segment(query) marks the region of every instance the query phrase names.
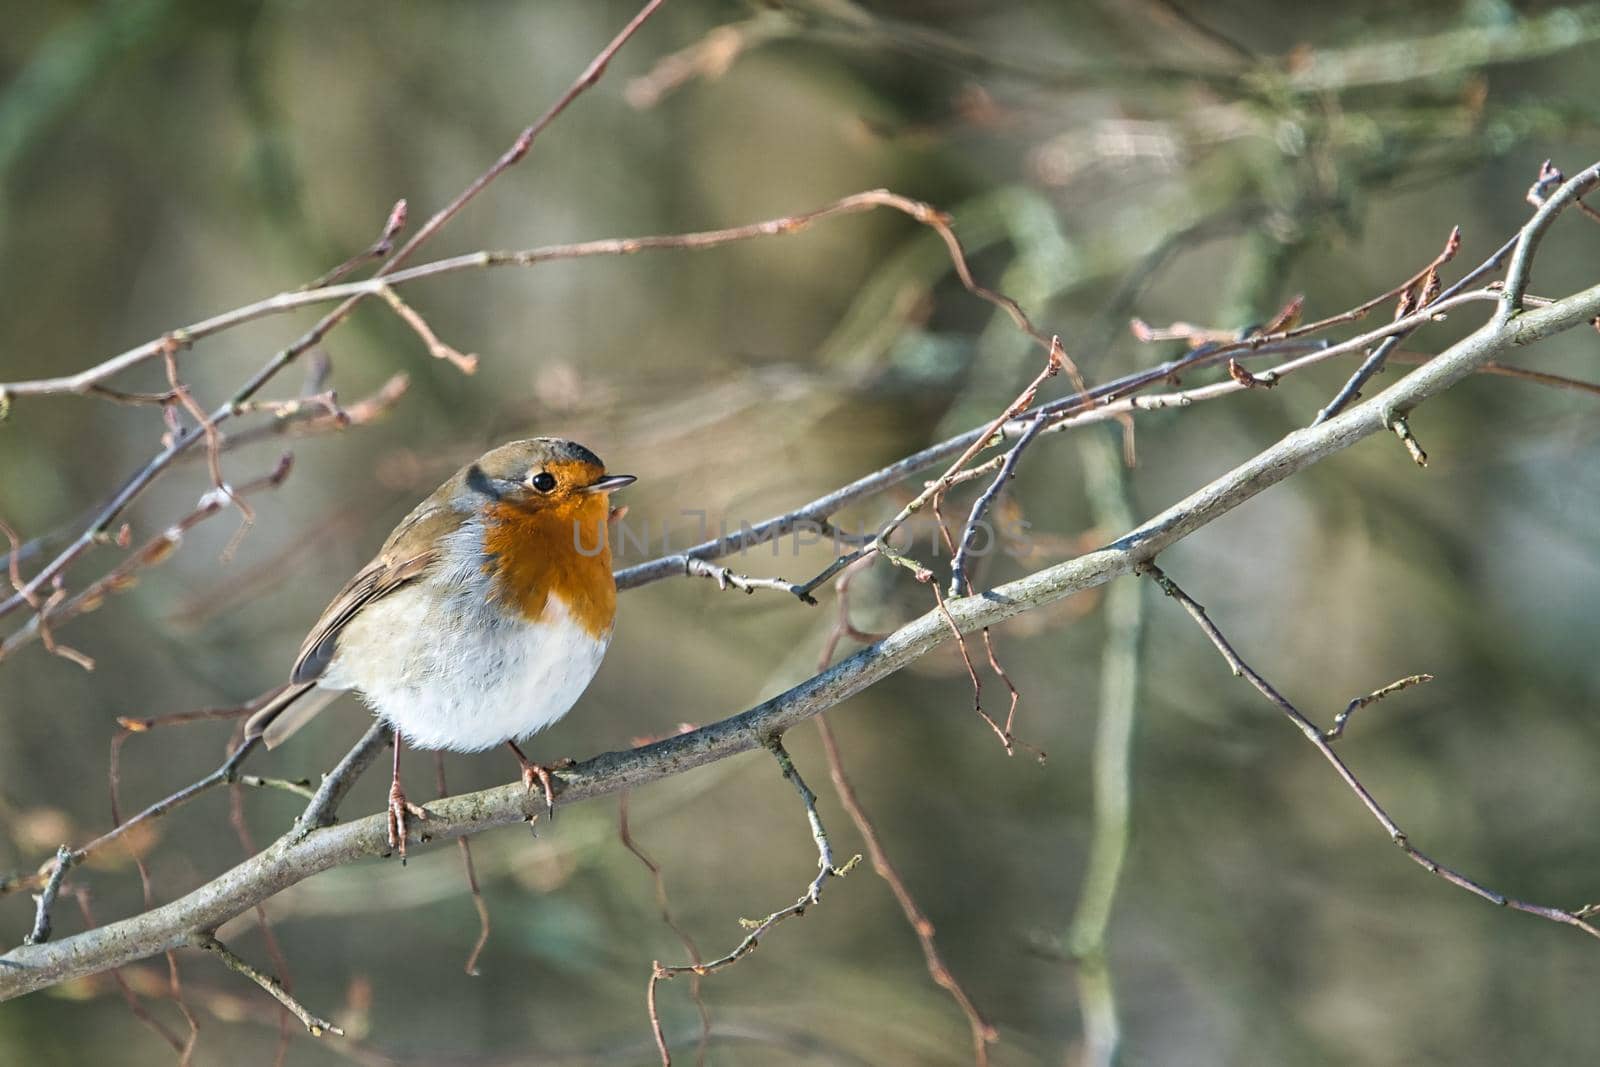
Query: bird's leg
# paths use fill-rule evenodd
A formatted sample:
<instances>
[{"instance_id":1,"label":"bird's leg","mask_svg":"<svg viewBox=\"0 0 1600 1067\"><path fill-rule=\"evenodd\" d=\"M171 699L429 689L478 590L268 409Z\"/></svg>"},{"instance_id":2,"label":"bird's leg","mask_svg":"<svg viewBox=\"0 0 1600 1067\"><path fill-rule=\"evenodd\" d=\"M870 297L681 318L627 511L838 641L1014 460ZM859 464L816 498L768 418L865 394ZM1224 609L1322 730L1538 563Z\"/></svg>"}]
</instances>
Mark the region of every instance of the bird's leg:
<instances>
[{"instance_id":1,"label":"bird's leg","mask_svg":"<svg viewBox=\"0 0 1600 1067\"><path fill-rule=\"evenodd\" d=\"M550 767L535 763L529 760L513 740L506 742L517 758L521 767L521 776L526 789L531 792L536 781L542 790L546 801L547 817L554 819L554 797L552 769L561 770L574 766L575 762L569 758L563 758Z\"/></svg>"},{"instance_id":2,"label":"bird's leg","mask_svg":"<svg viewBox=\"0 0 1600 1067\"><path fill-rule=\"evenodd\" d=\"M398 850L402 863L405 864L408 832L407 821L409 815L423 821L428 815L422 807L411 802L405 797L400 778L400 762L402 743L400 732L395 728L393 738L394 744L392 782L388 802L388 839L390 847Z\"/></svg>"}]
</instances>

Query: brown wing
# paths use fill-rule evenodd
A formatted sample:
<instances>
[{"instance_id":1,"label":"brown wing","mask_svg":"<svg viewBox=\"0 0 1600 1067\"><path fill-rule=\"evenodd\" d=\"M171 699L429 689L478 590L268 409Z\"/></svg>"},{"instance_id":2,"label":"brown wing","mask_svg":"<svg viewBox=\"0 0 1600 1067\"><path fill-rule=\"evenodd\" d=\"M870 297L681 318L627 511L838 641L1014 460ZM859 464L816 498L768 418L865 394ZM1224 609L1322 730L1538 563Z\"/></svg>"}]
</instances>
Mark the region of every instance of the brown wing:
<instances>
[{"instance_id":1,"label":"brown wing","mask_svg":"<svg viewBox=\"0 0 1600 1067\"><path fill-rule=\"evenodd\" d=\"M422 574L438 557L437 551L427 550L416 555L394 560L376 559L354 577L339 593L307 637L298 654L291 673L291 683L298 684L315 681L325 672L337 648L337 640L345 626L368 604L395 591Z\"/></svg>"},{"instance_id":2,"label":"brown wing","mask_svg":"<svg viewBox=\"0 0 1600 1067\"><path fill-rule=\"evenodd\" d=\"M402 521L375 558L360 571L340 590L306 638L296 658L290 680L297 685L314 681L325 672L337 648L337 641L344 628L367 605L394 592L424 574L440 557L440 540L461 524L461 516L451 508L425 504Z\"/></svg>"}]
</instances>

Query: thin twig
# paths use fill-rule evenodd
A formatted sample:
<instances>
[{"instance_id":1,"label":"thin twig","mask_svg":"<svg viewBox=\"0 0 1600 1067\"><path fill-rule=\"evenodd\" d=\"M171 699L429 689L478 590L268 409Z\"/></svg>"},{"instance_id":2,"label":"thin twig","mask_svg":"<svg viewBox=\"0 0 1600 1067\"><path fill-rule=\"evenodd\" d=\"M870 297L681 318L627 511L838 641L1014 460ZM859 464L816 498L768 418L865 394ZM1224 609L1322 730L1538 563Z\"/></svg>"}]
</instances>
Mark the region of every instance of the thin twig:
<instances>
[{"instance_id":1,"label":"thin twig","mask_svg":"<svg viewBox=\"0 0 1600 1067\"><path fill-rule=\"evenodd\" d=\"M1071 365L1058 337L1051 338L1045 367L979 436L965 449L940 477L932 481L879 530L870 548L879 556L910 571L918 582L929 585L940 611L948 617L945 601L930 570L890 547L889 539L910 516L926 505L932 508L938 529L946 545L963 568L981 515L1010 473L1004 465L993 486L979 500L964 532L959 550L953 544L940 509L941 499L963 467L1011 420L1031 406L1043 382ZM1007 754L1012 755L1017 742L1012 731L1020 694L995 655L991 636L985 630L983 640L989 665L1006 686L1011 698L1005 725L1001 726L982 706L982 684L967 647L964 636L950 618L950 625L973 689L974 710L999 738ZM1047 416L1040 413L1011 452L1015 456L1043 430ZM841 556L803 586L808 591L839 568L840 560L859 558L865 550ZM952 574L951 596L959 595L967 584L964 572ZM1081 397L1089 392L1075 374Z\"/></svg>"},{"instance_id":2,"label":"thin twig","mask_svg":"<svg viewBox=\"0 0 1600 1067\"><path fill-rule=\"evenodd\" d=\"M49 876L41 892L37 895L35 917L31 930L25 937L23 943L29 945L46 943L52 934L51 911L63 884L67 872L74 862L74 852L64 844L59 847Z\"/></svg>"},{"instance_id":3,"label":"thin twig","mask_svg":"<svg viewBox=\"0 0 1600 1067\"><path fill-rule=\"evenodd\" d=\"M314 281L302 287L301 291L322 288L334 283L368 262L386 257L393 250L393 240L404 228L407 222L408 210L407 199L401 198L394 204L377 239L368 247L327 272Z\"/></svg>"},{"instance_id":4,"label":"thin twig","mask_svg":"<svg viewBox=\"0 0 1600 1067\"><path fill-rule=\"evenodd\" d=\"M869 644L883 639L887 635L862 631L852 622L850 604L850 587L855 577L870 567L876 558L872 557L855 561L842 569L834 584L836 611L835 620L824 639L817 662L817 671L825 670L831 663L840 641L847 637L861 644Z\"/></svg>"},{"instance_id":5,"label":"thin twig","mask_svg":"<svg viewBox=\"0 0 1600 1067\"><path fill-rule=\"evenodd\" d=\"M975 542L979 526L988 510L1012 477L1023 452L1047 425L1048 416L1041 414L1034 417L1020 439L1005 454L995 478L973 504L952 561L949 590L950 596L960 596L971 592L971 584L968 574L968 561ZM997 539L991 532L990 549Z\"/></svg>"},{"instance_id":6,"label":"thin twig","mask_svg":"<svg viewBox=\"0 0 1600 1067\"><path fill-rule=\"evenodd\" d=\"M374 722L358 741L322 780L306 808L296 820L297 832L302 835L319 828L332 824L338 806L359 777L389 744L391 732L382 722Z\"/></svg>"},{"instance_id":7,"label":"thin twig","mask_svg":"<svg viewBox=\"0 0 1600 1067\"><path fill-rule=\"evenodd\" d=\"M188 1034L179 1053L179 1067L188 1067L198 1042L199 1022L188 1003L176 954L171 946L163 952L166 965L168 995L176 1004L188 1027ZM110 813L114 830L120 830L124 826L121 814L119 758L122 745L132 735L132 731L121 731L112 737L108 775ZM147 911L155 907L153 883L142 852L131 839L125 844L138 874L143 905ZM259 902L254 906L259 910L261 906Z\"/></svg>"},{"instance_id":8,"label":"thin twig","mask_svg":"<svg viewBox=\"0 0 1600 1067\"><path fill-rule=\"evenodd\" d=\"M224 561L230 560L244 537L255 522L255 513L239 493L225 479L222 464L221 435L215 422L195 400L190 389L179 377L176 355L182 345L168 335L160 349L171 392L180 406L189 414L203 434L214 492L231 502L240 512L241 524L220 555ZM175 415L173 421L175 435L177 421ZM169 406L166 410L170 415L173 409Z\"/></svg>"},{"instance_id":9,"label":"thin twig","mask_svg":"<svg viewBox=\"0 0 1600 1067\"><path fill-rule=\"evenodd\" d=\"M378 287L378 293L404 322L419 336L433 357L449 362L463 373L470 374L475 373L479 361L476 355L463 353L440 339L422 316L403 300L391 285L385 284Z\"/></svg>"},{"instance_id":10,"label":"thin twig","mask_svg":"<svg viewBox=\"0 0 1600 1067\"><path fill-rule=\"evenodd\" d=\"M479 933L464 964L464 972L471 976L479 976L478 962L491 934L491 917L477 877L469 839L461 836L458 844L469 892L479 923ZM449 796L444 761L444 751L435 751L436 782L438 797L443 798Z\"/></svg>"},{"instance_id":11,"label":"thin twig","mask_svg":"<svg viewBox=\"0 0 1600 1067\"><path fill-rule=\"evenodd\" d=\"M1204 608L1192 599L1153 563L1145 563L1140 570L1152 577L1166 595L1175 599L1199 626L1227 663L1235 675L1244 678L1290 720L1332 766L1341 779L1400 849L1411 859L1430 873L1493 904L1573 927L1594 938L1600 939L1600 930L1574 912L1524 901L1493 890L1434 860L1412 845L1407 835L1359 780L1333 748L1331 743L1315 724L1242 659L1208 616Z\"/></svg>"},{"instance_id":12,"label":"thin twig","mask_svg":"<svg viewBox=\"0 0 1600 1067\"><path fill-rule=\"evenodd\" d=\"M178 1008L189 1029L184 1045L179 1054L179 1067L189 1067L198 1041L200 1027L198 1020L188 1002L175 950L167 950L164 955L167 966L168 994ZM148 872L141 858L135 856L135 862L139 871L147 908L151 906L151 890Z\"/></svg>"},{"instance_id":13,"label":"thin twig","mask_svg":"<svg viewBox=\"0 0 1600 1067\"><path fill-rule=\"evenodd\" d=\"M292 780L251 775L239 775L233 784L242 787L279 790L309 800L316 794L308 779Z\"/></svg>"},{"instance_id":14,"label":"thin twig","mask_svg":"<svg viewBox=\"0 0 1600 1067\"><path fill-rule=\"evenodd\" d=\"M249 739L233 751L218 769L205 777L148 806L129 819L118 823L113 829L91 841L73 854L75 862L123 836L133 828L166 814L197 796L216 787L236 780L239 768L253 751L258 739Z\"/></svg>"},{"instance_id":15,"label":"thin twig","mask_svg":"<svg viewBox=\"0 0 1600 1067\"><path fill-rule=\"evenodd\" d=\"M575 99L599 80L610 60L659 7L664 0L648 0L638 12L600 52L543 115L521 133L501 157L434 216L375 272L374 279L392 276L414 252L499 175L525 157L538 135ZM27 594L37 593L94 545L134 500L181 455L208 433L204 424L174 436L164 449L133 474L98 512L83 531L28 582ZM347 297L292 343L272 356L221 406L208 416L211 431L231 416L235 406L251 399L265 384L347 318L368 291ZM186 345L200 336L192 331L179 330L90 370L82 384L92 384L124 367L158 355L166 344ZM12 397L26 393L78 391L71 385L64 389L49 381L0 386L0 416L5 412ZM10 613L29 600L21 591L0 603L0 617ZM368 282L367 289L374 293L378 289Z\"/></svg>"},{"instance_id":16,"label":"thin twig","mask_svg":"<svg viewBox=\"0 0 1600 1067\"><path fill-rule=\"evenodd\" d=\"M1424 673L1405 677L1349 702L1345 709L1337 714L1332 725L1322 736L1325 741L1332 742L1341 738L1352 715L1360 709L1408 688L1433 681L1435 676Z\"/></svg>"},{"instance_id":17,"label":"thin twig","mask_svg":"<svg viewBox=\"0 0 1600 1067\"><path fill-rule=\"evenodd\" d=\"M1547 159L1543 163L1538 177L1526 196L1526 201L1536 207L1542 206L1548 196L1550 189L1565 181L1565 176L1561 169L1553 164L1552 160ZM1594 221L1600 222L1600 212L1588 205L1580 198L1573 200L1573 205L1584 215Z\"/></svg>"},{"instance_id":18,"label":"thin twig","mask_svg":"<svg viewBox=\"0 0 1600 1067\"><path fill-rule=\"evenodd\" d=\"M652 878L655 901L662 920L682 944L691 962L691 968L703 965L702 956L695 941L679 924L672 911L662 868L643 849L632 836L629 818L630 791L624 790L619 793L618 816L618 832L620 841L645 867ZM690 993L699 1015L701 1028L696 1057L697 1064L703 1064L711 1033L711 1018L701 990L701 973L690 971ZM656 986L655 969L661 965L655 960L652 965L652 976L647 989L647 1010L653 1033L664 1067L671 1067L670 1052L656 1005Z\"/></svg>"},{"instance_id":19,"label":"thin twig","mask_svg":"<svg viewBox=\"0 0 1600 1067\"><path fill-rule=\"evenodd\" d=\"M1065 351L1058 338L1052 338L1046 364L1039 373L996 418L980 431L940 477L929 482L923 490L880 528L875 543L877 551L892 562L902 558L888 550L887 539L908 519L948 488L947 479L955 475L1002 432L1007 423L1028 411L1043 383L1061 371L1066 362Z\"/></svg>"},{"instance_id":20,"label":"thin twig","mask_svg":"<svg viewBox=\"0 0 1600 1067\"><path fill-rule=\"evenodd\" d=\"M1562 211L1600 183L1600 163L1594 163L1562 184L1537 210L1518 235L1515 249L1507 269L1499 318L1503 321L1524 310L1523 303L1536 253L1550 227Z\"/></svg>"},{"instance_id":21,"label":"thin twig","mask_svg":"<svg viewBox=\"0 0 1600 1067\"><path fill-rule=\"evenodd\" d=\"M115 818L113 828L79 848L69 850L70 865L76 865L93 853L123 837L133 828L162 816L205 792L234 780L240 766L254 748L256 738L252 739L233 753L217 770L197 781L150 805L125 822ZM53 877L59 863L54 860L46 866L44 874L14 880L0 886L0 894L24 888L33 888L46 878ZM114 744L132 735L125 731L112 740Z\"/></svg>"},{"instance_id":22,"label":"thin twig","mask_svg":"<svg viewBox=\"0 0 1600 1067\"><path fill-rule=\"evenodd\" d=\"M831 843L816 808L816 797L798 773L778 734L774 733L763 738L762 743L775 758L783 775L796 789L806 810L807 819L818 854L818 873L794 904L779 909L760 920L740 919L741 924L749 930L746 936L725 955L710 962L668 966L656 962L651 973L649 1003L653 1010L655 983L683 974L706 975L732 965L756 949L768 931L785 920L803 915L813 905L819 902L824 885L831 878L844 876L862 857L856 856L842 866L835 865ZM659 1019L652 1019L660 1041ZM670 1056L665 1063L670 1067Z\"/></svg>"},{"instance_id":23,"label":"thin twig","mask_svg":"<svg viewBox=\"0 0 1600 1067\"><path fill-rule=\"evenodd\" d=\"M250 715L281 694L285 687L281 686L270 690L260 696L240 705L213 707L146 717L117 716L116 722L119 727L131 733L142 733L169 726L182 725L195 722L237 719Z\"/></svg>"},{"instance_id":24,"label":"thin twig","mask_svg":"<svg viewBox=\"0 0 1600 1067\"><path fill-rule=\"evenodd\" d=\"M519 162L527 155L538 136L579 96L598 82L615 56L665 1L648 0L639 10L593 59L560 96L530 125L522 131L502 155L448 204L428 220L418 232L409 239L384 268L396 268L502 173ZM380 270L380 275L393 270Z\"/></svg>"},{"instance_id":25,"label":"thin twig","mask_svg":"<svg viewBox=\"0 0 1600 1067\"><path fill-rule=\"evenodd\" d=\"M961 632L973 632L1110 582L1271 487L1373 435L1385 432L1389 412L1412 409L1445 391L1497 357L1588 322L1600 313L1600 285L1594 285L1546 307L1531 309L1505 323L1492 321L1378 394L1322 426L1295 431L1102 548L946 605ZM0 955L0 1000L122 965L184 945L197 930L209 930L315 873L388 851L387 820L381 813L304 836L288 835L179 900L106 926ZM563 773L563 797L568 804L668 777L761 746L765 740L845 700L921 658L948 638L946 614L935 609L904 625L888 637L739 715L630 751L606 753ZM519 782L435 803L429 826L435 842L523 822L539 803Z\"/></svg>"},{"instance_id":26,"label":"thin twig","mask_svg":"<svg viewBox=\"0 0 1600 1067\"><path fill-rule=\"evenodd\" d=\"M312 1036L319 1037L329 1033L343 1037L344 1030L314 1014L287 991L279 980L258 970L229 949L212 934L201 932L189 939L192 946L214 954L230 969L250 979L298 1018Z\"/></svg>"},{"instance_id":27,"label":"thin twig","mask_svg":"<svg viewBox=\"0 0 1600 1067\"><path fill-rule=\"evenodd\" d=\"M685 561L685 570L688 575L711 578L723 590L734 588L753 595L757 589L770 589L794 595L804 603L815 606L818 602L802 587L781 578L766 578L754 577L733 572L728 568L710 561L697 558L690 558Z\"/></svg>"},{"instance_id":28,"label":"thin twig","mask_svg":"<svg viewBox=\"0 0 1600 1067\"><path fill-rule=\"evenodd\" d=\"M1428 465L1428 457L1410 428L1407 420L1403 417L1396 415L1390 419L1390 428L1399 439L1416 465L1425 469Z\"/></svg>"},{"instance_id":29,"label":"thin twig","mask_svg":"<svg viewBox=\"0 0 1600 1067\"><path fill-rule=\"evenodd\" d=\"M1479 374L1512 378L1547 386L1556 389L1583 393L1593 396L1600 396L1600 383L1519 367L1494 362L1490 362L1477 369ZM1397 353L1393 360L1413 365L1424 363L1434 357L1430 355L1407 353Z\"/></svg>"},{"instance_id":30,"label":"thin twig","mask_svg":"<svg viewBox=\"0 0 1600 1067\"><path fill-rule=\"evenodd\" d=\"M152 1030L180 1056L185 1053L186 1043L170 1027L150 1013L140 1000L121 969L117 968L109 972L112 981L117 987L124 1001L137 1020ZM77 902L86 928L91 929L97 925L91 908L88 889L80 886L74 890L73 895Z\"/></svg>"},{"instance_id":31,"label":"thin twig","mask_svg":"<svg viewBox=\"0 0 1600 1067\"><path fill-rule=\"evenodd\" d=\"M815 721L837 796L861 835L871 864L875 872L890 888L923 953L926 968L932 981L952 997L964 1015L972 1035L974 1061L977 1067L988 1065L988 1045L998 1040L998 1032L983 1015L944 961L936 946L934 926L912 896L904 880L889 858L874 824L862 804L846 774L836 739L826 715L818 715Z\"/></svg>"},{"instance_id":32,"label":"thin twig","mask_svg":"<svg viewBox=\"0 0 1600 1067\"><path fill-rule=\"evenodd\" d=\"M173 947L168 946L163 953L166 965L168 994L178 1008L188 1027L188 1034L179 1053L179 1067L189 1067L199 1036L199 1022L188 1003L176 954ZM109 772L110 813L114 829L119 830L123 827L120 806L120 781L118 760L122 744L131 736L131 732L123 731L114 736L111 743L111 758ZM139 878L143 906L147 911L154 908L154 891L149 869L140 850L131 841L127 843L127 852L132 859Z\"/></svg>"},{"instance_id":33,"label":"thin twig","mask_svg":"<svg viewBox=\"0 0 1600 1067\"><path fill-rule=\"evenodd\" d=\"M264 903L257 903L253 909L259 931L273 967L286 993L293 994L293 983L288 963L267 913ZM251 784L252 776L242 776L230 785L229 796L230 819L244 856L249 857L258 851L254 838L249 828L244 808L244 785ZM286 1058L291 1035L288 1012L282 1009L278 1013L278 1043L274 1058L275 1067L280 1067ZM236 745L242 737L243 729L241 724L230 743ZM309 783L305 783L305 794L310 795ZM268 780L254 779L259 782Z\"/></svg>"},{"instance_id":34,"label":"thin twig","mask_svg":"<svg viewBox=\"0 0 1600 1067\"><path fill-rule=\"evenodd\" d=\"M36 638L60 655L62 646L51 638L50 625L70 620L99 608L109 596L130 589L137 580L138 572L166 561L181 544L188 531L223 510L230 498L213 490L203 495L194 509L132 551L110 570L72 597L42 604L27 622L0 641L0 661ZM274 469L261 477L236 487L232 493L241 497L281 486L292 470L292 456L285 452ZM23 590L32 588L32 581Z\"/></svg>"},{"instance_id":35,"label":"thin twig","mask_svg":"<svg viewBox=\"0 0 1600 1067\"><path fill-rule=\"evenodd\" d=\"M21 579L20 568L21 544L17 534L8 524L0 519L0 529L9 541L8 576L13 589L34 609L33 627L48 652L69 660L87 671L93 669L94 661L91 657L56 640L49 621L65 595L59 584L49 597L41 602L35 593L29 592L29 586ZM4 656L12 641L10 637L0 642L0 659Z\"/></svg>"}]
</instances>

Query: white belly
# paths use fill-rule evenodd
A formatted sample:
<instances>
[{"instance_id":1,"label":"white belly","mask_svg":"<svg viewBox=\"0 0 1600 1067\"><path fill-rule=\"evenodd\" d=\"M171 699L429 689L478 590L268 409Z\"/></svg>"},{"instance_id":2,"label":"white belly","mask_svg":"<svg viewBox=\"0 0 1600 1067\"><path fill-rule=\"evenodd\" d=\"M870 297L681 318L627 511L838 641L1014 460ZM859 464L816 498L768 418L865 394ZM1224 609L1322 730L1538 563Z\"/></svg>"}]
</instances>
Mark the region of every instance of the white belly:
<instances>
[{"instance_id":1,"label":"white belly","mask_svg":"<svg viewBox=\"0 0 1600 1067\"><path fill-rule=\"evenodd\" d=\"M565 604L552 595L539 622L504 619L498 606L486 602L481 587L456 594L442 613L435 599L433 625L422 626L422 586L402 589L367 606L348 627L349 642L370 651L349 663L337 655L319 684L325 688L358 690L377 716L398 730L409 745L419 748L482 751L533 734L561 718L574 704L595 675L610 639L609 630L597 640L571 619Z\"/></svg>"}]
</instances>

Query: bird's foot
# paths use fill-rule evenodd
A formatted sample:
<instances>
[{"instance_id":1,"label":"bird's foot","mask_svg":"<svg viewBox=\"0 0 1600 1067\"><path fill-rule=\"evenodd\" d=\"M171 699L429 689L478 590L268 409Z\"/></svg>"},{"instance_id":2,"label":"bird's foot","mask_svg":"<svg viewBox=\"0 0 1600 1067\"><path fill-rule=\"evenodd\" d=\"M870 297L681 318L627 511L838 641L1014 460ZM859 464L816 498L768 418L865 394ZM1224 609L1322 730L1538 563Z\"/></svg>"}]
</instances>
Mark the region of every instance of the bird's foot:
<instances>
[{"instance_id":1,"label":"bird's foot","mask_svg":"<svg viewBox=\"0 0 1600 1067\"><path fill-rule=\"evenodd\" d=\"M424 808L408 800L397 779L391 786L388 805L388 841L391 849L397 850L403 865L407 859L408 817L426 821L428 815Z\"/></svg>"},{"instance_id":2,"label":"bird's foot","mask_svg":"<svg viewBox=\"0 0 1600 1067\"><path fill-rule=\"evenodd\" d=\"M527 759L513 743L512 748L518 759L521 766L521 777L526 790L531 793L536 783L544 795L547 818L554 819L554 786L553 771L565 770L577 765L572 758L563 758L548 766L536 763Z\"/></svg>"}]
</instances>

